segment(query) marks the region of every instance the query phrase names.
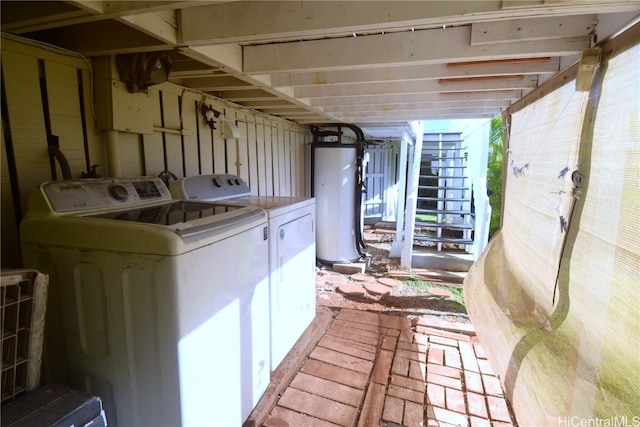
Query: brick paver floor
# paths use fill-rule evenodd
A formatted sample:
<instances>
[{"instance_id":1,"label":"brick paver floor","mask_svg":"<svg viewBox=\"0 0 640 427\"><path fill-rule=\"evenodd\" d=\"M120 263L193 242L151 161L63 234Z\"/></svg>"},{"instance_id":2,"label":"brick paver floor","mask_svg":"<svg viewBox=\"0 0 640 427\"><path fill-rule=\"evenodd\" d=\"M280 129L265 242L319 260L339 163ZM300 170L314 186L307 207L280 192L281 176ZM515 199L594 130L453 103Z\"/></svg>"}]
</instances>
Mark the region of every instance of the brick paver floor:
<instances>
[{"instance_id":1,"label":"brick paver floor","mask_svg":"<svg viewBox=\"0 0 640 427\"><path fill-rule=\"evenodd\" d=\"M429 315L411 318L379 313L343 309L335 312L326 331L308 354L260 425L267 427L300 427L351 426L355 427L392 426L516 426L515 419L504 396L499 379L494 374L469 324L443 321L440 317Z\"/></svg>"}]
</instances>

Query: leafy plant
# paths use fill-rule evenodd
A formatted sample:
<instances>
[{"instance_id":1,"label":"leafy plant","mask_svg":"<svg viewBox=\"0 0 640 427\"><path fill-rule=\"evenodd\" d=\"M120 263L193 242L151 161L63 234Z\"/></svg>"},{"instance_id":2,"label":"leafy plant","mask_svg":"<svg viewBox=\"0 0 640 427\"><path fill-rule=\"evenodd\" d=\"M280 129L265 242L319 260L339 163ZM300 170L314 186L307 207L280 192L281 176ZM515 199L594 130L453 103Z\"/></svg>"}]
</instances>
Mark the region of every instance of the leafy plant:
<instances>
[{"instance_id":1,"label":"leafy plant","mask_svg":"<svg viewBox=\"0 0 640 427\"><path fill-rule=\"evenodd\" d=\"M489 200L492 210L490 222L489 236L492 236L500 227L500 218L502 198L502 181L504 142L504 130L501 116L497 116L492 119L490 128L489 147L487 170L487 185Z\"/></svg>"}]
</instances>

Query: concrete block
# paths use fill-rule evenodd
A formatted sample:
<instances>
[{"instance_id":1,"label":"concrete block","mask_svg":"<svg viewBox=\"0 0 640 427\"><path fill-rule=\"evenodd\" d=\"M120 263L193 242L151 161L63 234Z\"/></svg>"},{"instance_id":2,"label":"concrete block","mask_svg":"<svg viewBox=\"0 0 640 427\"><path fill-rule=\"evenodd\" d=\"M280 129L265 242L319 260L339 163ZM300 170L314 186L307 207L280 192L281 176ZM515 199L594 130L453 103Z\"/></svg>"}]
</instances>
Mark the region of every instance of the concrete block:
<instances>
[{"instance_id":1,"label":"concrete block","mask_svg":"<svg viewBox=\"0 0 640 427\"><path fill-rule=\"evenodd\" d=\"M346 274L364 273L366 268L366 263L335 263L332 267L334 271Z\"/></svg>"}]
</instances>

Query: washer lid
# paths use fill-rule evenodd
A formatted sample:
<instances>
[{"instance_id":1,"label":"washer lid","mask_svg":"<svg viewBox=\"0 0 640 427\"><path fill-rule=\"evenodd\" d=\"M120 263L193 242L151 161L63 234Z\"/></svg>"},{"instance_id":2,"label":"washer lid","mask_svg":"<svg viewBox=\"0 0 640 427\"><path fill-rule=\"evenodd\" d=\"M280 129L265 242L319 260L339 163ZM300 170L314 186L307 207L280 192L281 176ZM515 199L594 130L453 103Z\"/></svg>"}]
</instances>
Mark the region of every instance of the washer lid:
<instances>
[{"instance_id":1,"label":"washer lid","mask_svg":"<svg viewBox=\"0 0 640 427\"><path fill-rule=\"evenodd\" d=\"M171 201L162 204L91 213L26 217L21 224L21 243L34 243L53 246L144 254L165 255L178 255L260 227L263 234L267 233L267 216L264 210L251 206L227 206L216 203L204 202Z\"/></svg>"},{"instance_id":2,"label":"washer lid","mask_svg":"<svg viewBox=\"0 0 640 427\"><path fill-rule=\"evenodd\" d=\"M198 235L215 233L227 229L234 228L238 230L248 226L254 226L256 221L263 221L266 216L265 211L256 207L234 206L216 203L185 201L175 201L171 203L88 215L83 215L84 218L93 218L161 225L173 230L182 237L192 237Z\"/></svg>"},{"instance_id":3,"label":"washer lid","mask_svg":"<svg viewBox=\"0 0 640 427\"><path fill-rule=\"evenodd\" d=\"M187 223L198 219L205 218L229 212L238 210L240 206L232 206L221 204L205 203L189 201L175 201L170 203L141 207L132 209L112 211L97 214L83 215L85 217L102 218L119 221L128 221L171 226L182 223Z\"/></svg>"}]
</instances>

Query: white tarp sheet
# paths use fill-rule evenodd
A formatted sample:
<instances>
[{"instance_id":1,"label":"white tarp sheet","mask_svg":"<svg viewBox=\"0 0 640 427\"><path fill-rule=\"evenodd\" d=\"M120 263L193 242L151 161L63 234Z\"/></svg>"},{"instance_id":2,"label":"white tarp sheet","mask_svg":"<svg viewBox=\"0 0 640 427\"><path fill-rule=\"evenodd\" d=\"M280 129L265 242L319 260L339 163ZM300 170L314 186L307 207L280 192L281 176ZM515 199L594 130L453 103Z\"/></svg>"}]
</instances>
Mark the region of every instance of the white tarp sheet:
<instances>
[{"instance_id":1,"label":"white tarp sheet","mask_svg":"<svg viewBox=\"0 0 640 427\"><path fill-rule=\"evenodd\" d=\"M576 91L574 82L568 83L512 116L502 228L494 237L465 280L465 298L470 316L494 368L500 376L520 424L526 426L615 425L640 425L640 44L605 60L591 100ZM573 175L579 182L577 188L571 178L577 168L583 175Z\"/></svg>"}]
</instances>

